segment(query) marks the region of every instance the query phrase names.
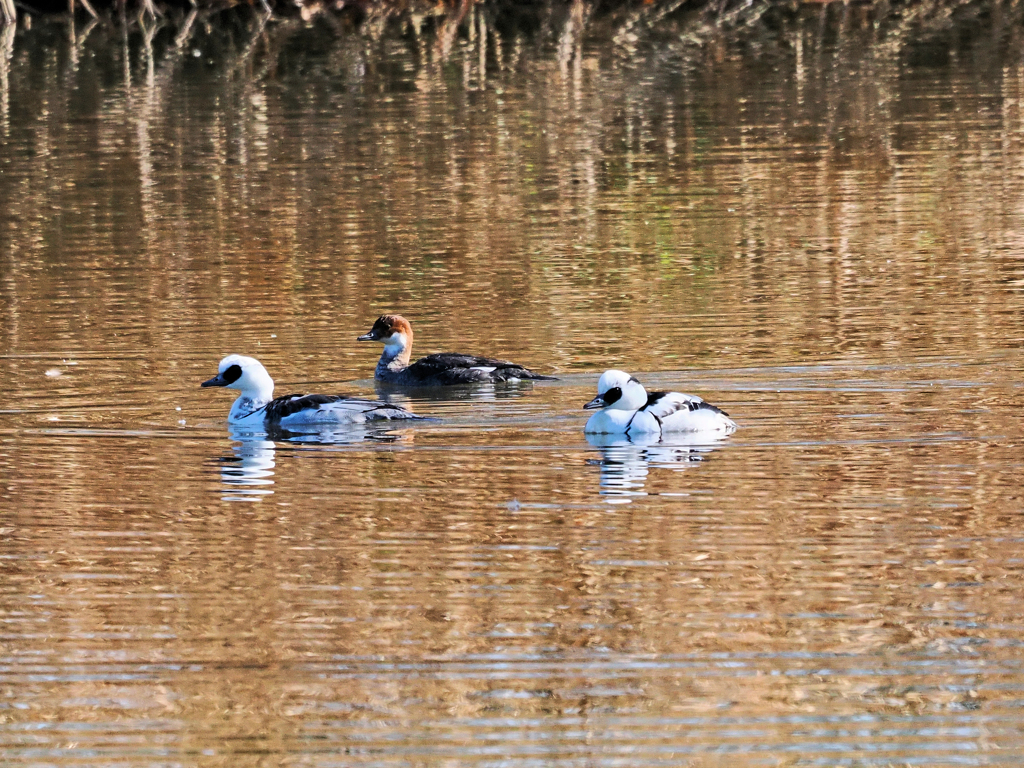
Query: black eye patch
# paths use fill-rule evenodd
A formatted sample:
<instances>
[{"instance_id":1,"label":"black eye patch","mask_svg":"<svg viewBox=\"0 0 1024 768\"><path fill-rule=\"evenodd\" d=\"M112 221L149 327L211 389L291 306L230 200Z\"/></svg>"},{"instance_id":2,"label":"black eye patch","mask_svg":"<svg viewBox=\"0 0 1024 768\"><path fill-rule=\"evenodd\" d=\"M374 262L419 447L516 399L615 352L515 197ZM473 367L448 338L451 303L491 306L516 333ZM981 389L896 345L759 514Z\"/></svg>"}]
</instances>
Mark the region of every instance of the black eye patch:
<instances>
[{"instance_id":1,"label":"black eye patch","mask_svg":"<svg viewBox=\"0 0 1024 768\"><path fill-rule=\"evenodd\" d=\"M233 364L226 369L221 375L222 380L227 384L230 384L238 380L242 374L242 370L239 364Z\"/></svg>"},{"instance_id":2,"label":"black eye patch","mask_svg":"<svg viewBox=\"0 0 1024 768\"><path fill-rule=\"evenodd\" d=\"M618 387L613 387L605 392L602 397L603 401L607 404L612 404L620 399L622 395L622 390Z\"/></svg>"}]
</instances>

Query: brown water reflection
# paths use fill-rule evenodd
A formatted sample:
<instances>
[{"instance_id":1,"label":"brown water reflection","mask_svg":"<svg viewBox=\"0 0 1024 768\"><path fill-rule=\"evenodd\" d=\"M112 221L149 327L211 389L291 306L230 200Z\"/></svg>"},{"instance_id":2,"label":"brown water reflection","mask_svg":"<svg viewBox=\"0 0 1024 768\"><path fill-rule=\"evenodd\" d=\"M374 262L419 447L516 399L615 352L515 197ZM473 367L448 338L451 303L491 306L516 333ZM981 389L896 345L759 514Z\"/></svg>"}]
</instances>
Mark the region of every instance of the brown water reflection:
<instances>
[{"instance_id":1,"label":"brown water reflection","mask_svg":"<svg viewBox=\"0 0 1024 768\"><path fill-rule=\"evenodd\" d=\"M666 20L661 33L603 39L598 17L570 17L557 36L515 34L477 8L461 26L347 30L246 17L229 33L191 17L121 39L114 28L38 24L0 42L0 370L7 394L0 412L0 748L8 765L1019 765L1021 692L1020 549L1022 262L1021 98L1024 82L1017 32L979 23L956 33L874 25L867 9L830 9L717 33ZM381 311L402 311L416 324L417 353L455 349L501 355L562 377L558 383L402 399L439 422L316 440L230 433L224 424L231 397L197 388L225 352L257 354L284 390L375 392L369 379L379 351L354 342ZM743 428L710 445L590 445L581 432L598 373L611 364L636 372L649 387L695 392L724 407Z\"/></svg>"}]
</instances>

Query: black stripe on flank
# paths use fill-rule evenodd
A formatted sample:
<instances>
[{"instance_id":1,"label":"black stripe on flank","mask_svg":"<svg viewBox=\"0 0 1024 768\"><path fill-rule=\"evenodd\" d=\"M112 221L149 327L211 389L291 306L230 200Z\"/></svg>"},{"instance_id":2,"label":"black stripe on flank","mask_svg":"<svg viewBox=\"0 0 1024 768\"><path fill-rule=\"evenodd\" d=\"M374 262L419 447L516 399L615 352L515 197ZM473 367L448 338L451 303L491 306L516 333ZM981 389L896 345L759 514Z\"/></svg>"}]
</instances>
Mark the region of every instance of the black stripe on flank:
<instances>
[{"instance_id":1,"label":"black stripe on flank","mask_svg":"<svg viewBox=\"0 0 1024 768\"><path fill-rule=\"evenodd\" d=\"M729 415L723 410L711 404L704 401L697 402L692 402L688 403L688 408L691 412L694 411L704 409L727 416Z\"/></svg>"},{"instance_id":2,"label":"black stripe on flank","mask_svg":"<svg viewBox=\"0 0 1024 768\"><path fill-rule=\"evenodd\" d=\"M266 416L274 422L305 410L314 410L323 405L346 400L345 396L332 396L313 394L309 395L289 395L276 398L266 405Z\"/></svg>"},{"instance_id":3,"label":"black stripe on flank","mask_svg":"<svg viewBox=\"0 0 1024 768\"><path fill-rule=\"evenodd\" d=\"M317 394L301 395L295 394L276 398L264 407L265 418L273 424L287 417L308 410L315 410L333 403L348 403L357 408L366 420L418 419L422 418L399 406L387 403L339 395L327 395Z\"/></svg>"},{"instance_id":4,"label":"black stripe on flank","mask_svg":"<svg viewBox=\"0 0 1024 768\"><path fill-rule=\"evenodd\" d=\"M656 391L654 392L649 392L647 401L641 410L650 407L655 404L658 400L670 393L663 391Z\"/></svg>"}]
</instances>

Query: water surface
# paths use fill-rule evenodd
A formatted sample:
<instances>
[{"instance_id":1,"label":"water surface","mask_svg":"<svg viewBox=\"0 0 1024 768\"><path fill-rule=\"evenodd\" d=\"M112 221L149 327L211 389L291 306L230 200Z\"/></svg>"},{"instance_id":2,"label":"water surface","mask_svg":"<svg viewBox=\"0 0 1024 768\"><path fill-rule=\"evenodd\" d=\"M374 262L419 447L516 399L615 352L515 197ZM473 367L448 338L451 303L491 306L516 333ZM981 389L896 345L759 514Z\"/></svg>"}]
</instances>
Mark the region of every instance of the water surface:
<instances>
[{"instance_id":1,"label":"water surface","mask_svg":"<svg viewBox=\"0 0 1024 768\"><path fill-rule=\"evenodd\" d=\"M868 9L826 9L711 31L637 15L633 37L599 18L563 18L519 30L477 8L460 24L350 29L245 16L229 31L183 18L121 38L116 27L42 23L16 31L0 84L0 369L6 392L0 411L0 748L8 765L273 766L1020 765L1022 730L1021 388L1024 74L1018 35L985 18L965 28L876 24ZM370 378L380 347L354 342L382 311L402 311L416 327L415 353L449 350L501 355L561 379L529 386L395 396L432 422L292 438L234 432L225 425L230 393L198 389L229 351L259 356L284 391L376 393ZM655 388L697 393L728 411L742 428L728 439L604 445L581 432L599 373L616 365Z\"/></svg>"}]
</instances>

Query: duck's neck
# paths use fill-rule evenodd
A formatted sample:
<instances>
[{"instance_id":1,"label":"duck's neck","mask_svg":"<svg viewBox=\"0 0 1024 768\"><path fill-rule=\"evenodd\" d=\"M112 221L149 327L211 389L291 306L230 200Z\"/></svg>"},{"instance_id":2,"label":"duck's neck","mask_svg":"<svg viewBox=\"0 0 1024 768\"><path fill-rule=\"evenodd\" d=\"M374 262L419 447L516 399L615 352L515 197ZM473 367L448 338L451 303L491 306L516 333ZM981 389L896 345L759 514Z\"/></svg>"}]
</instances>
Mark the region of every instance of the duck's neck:
<instances>
[{"instance_id":1,"label":"duck's neck","mask_svg":"<svg viewBox=\"0 0 1024 768\"><path fill-rule=\"evenodd\" d=\"M412 337L403 333L395 335L385 347L376 368L377 375L400 372L409 366L411 357Z\"/></svg>"},{"instance_id":2,"label":"duck's neck","mask_svg":"<svg viewBox=\"0 0 1024 768\"><path fill-rule=\"evenodd\" d=\"M645 388L639 385L625 387L621 400L616 404L621 410L632 412L644 408L648 400L648 394Z\"/></svg>"},{"instance_id":3,"label":"duck's neck","mask_svg":"<svg viewBox=\"0 0 1024 768\"><path fill-rule=\"evenodd\" d=\"M229 415L229 421L238 421L244 419L255 411L263 407L273 399L273 383L269 388L251 389L244 390L234 402Z\"/></svg>"}]
</instances>

